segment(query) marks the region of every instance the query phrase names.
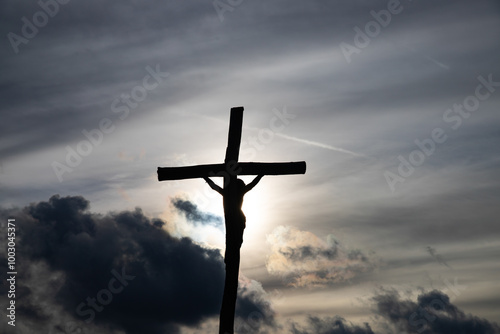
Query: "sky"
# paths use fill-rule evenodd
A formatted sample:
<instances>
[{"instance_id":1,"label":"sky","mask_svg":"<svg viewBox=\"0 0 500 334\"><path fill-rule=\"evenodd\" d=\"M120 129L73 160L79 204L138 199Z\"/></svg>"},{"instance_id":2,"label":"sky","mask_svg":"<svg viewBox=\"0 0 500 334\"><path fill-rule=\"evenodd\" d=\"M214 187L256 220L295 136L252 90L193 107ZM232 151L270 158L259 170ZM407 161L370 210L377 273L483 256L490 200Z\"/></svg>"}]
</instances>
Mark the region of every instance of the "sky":
<instances>
[{"instance_id":1,"label":"sky","mask_svg":"<svg viewBox=\"0 0 500 334\"><path fill-rule=\"evenodd\" d=\"M2 333L84 333L117 334L216 333L224 280L224 225L222 199L201 179L158 182L156 168L224 162L230 107L245 107L240 161L267 162L307 161L306 175L266 176L245 197L243 207L247 220L242 249L236 320L236 333L292 333L297 334L378 333L500 333L500 228L498 223L500 192L500 43L500 3L493 0L413 0L261 1L235 0L196 1L96 1L43 0L1 2L0 93L0 212L2 285L0 291ZM5 307L10 303L7 260L8 218L16 221L16 327L9 325Z\"/></svg>"}]
</instances>

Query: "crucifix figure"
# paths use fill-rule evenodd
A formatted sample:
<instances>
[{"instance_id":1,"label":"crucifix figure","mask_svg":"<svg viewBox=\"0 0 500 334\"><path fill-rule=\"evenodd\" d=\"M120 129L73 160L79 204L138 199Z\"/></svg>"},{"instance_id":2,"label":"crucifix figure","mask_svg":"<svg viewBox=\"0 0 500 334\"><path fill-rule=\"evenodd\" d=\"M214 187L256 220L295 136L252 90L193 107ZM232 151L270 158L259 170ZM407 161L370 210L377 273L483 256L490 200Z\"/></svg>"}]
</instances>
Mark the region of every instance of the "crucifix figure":
<instances>
[{"instance_id":1,"label":"crucifix figure","mask_svg":"<svg viewBox=\"0 0 500 334\"><path fill-rule=\"evenodd\" d=\"M226 226L226 233L230 230L234 229L235 240L231 240L237 245L239 242L240 248L243 241L243 233L246 226L246 218L242 210L243 199L244 195L254 187L260 180L264 175L258 175L250 184L246 185L241 179L236 179L237 190L235 194L235 201L238 205L239 209L238 213L234 215L235 220L231 226ZM204 177L205 180L209 185L212 189L216 191L223 196L225 203L231 199L225 199L224 196L229 195L224 189L215 184L212 180L207 177ZM228 256L227 251L227 246L226 249L225 260Z\"/></svg>"},{"instance_id":2,"label":"crucifix figure","mask_svg":"<svg viewBox=\"0 0 500 334\"><path fill-rule=\"evenodd\" d=\"M284 163L260 163L238 162L242 128L243 112L243 107L231 108L228 142L224 164L215 164L178 167L158 167L158 181L200 178L204 178L211 188L223 195L223 201L226 233L225 268L226 272L223 299L220 314L219 334L229 334L234 333L234 318L238 284L240 252L246 220L241 208L244 194L253 188L264 175L278 175L305 174L306 166L305 161ZM237 175L259 175L247 186ZM216 184L208 177L224 177L223 189Z\"/></svg>"}]
</instances>

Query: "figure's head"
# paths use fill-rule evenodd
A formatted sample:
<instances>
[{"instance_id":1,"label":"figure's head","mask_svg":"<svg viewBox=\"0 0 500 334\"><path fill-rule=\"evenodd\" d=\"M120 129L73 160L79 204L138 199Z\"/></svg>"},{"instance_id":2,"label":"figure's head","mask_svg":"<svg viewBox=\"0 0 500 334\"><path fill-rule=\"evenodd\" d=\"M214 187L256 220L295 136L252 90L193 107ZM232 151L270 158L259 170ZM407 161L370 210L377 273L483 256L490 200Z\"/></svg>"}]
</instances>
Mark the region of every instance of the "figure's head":
<instances>
[{"instance_id":1,"label":"figure's head","mask_svg":"<svg viewBox=\"0 0 500 334\"><path fill-rule=\"evenodd\" d=\"M236 178L236 185L238 189L239 190L243 189L245 186L245 185L244 181L238 178L237 180Z\"/></svg>"}]
</instances>

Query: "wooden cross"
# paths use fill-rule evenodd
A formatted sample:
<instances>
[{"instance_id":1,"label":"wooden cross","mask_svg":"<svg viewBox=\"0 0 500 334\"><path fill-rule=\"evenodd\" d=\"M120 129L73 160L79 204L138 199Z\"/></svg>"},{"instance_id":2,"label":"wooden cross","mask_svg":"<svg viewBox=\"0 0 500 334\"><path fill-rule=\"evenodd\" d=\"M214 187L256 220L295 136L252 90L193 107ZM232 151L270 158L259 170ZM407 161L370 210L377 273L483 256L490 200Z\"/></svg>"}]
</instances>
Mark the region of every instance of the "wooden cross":
<instances>
[{"instance_id":1,"label":"wooden cross","mask_svg":"<svg viewBox=\"0 0 500 334\"><path fill-rule=\"evenodd\" d=\"M223 299L220 314L220 321L219 334L225 334L234 333L234 318L237 293L240 256L240 250L244 226L244 216L241 210L241 202L243 194L238 188L238 175L279 175L304 174L306 170L306 165L305 161L282 163L264 163L238 162L242 128L243 113L244 107L231 107L228 141L224 163L181 167L158 167L158 181L200 178L217 177L224 177L224 189L212 184L212 188L217 187L223 196L224 213L225 217L226 238L225 267L226 273Z\"/></svg>"}]
</instances>

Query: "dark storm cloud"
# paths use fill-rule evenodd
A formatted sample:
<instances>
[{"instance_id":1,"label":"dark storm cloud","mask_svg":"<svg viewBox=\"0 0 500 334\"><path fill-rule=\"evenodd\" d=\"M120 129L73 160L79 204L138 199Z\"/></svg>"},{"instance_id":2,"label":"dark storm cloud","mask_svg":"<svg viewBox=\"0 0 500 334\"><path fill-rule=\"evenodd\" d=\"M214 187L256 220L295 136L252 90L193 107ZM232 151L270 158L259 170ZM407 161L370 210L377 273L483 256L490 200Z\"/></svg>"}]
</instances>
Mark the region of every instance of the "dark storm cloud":
<instances>
[{"instance_id":1,"label":"dark storm cloud","mask_svg":"<svg viewBox=\"0 0 500 334\"><path fill-rule=\"evenodd\" d=\"M196 225L197 224L210 225L221 228L223 221L222 217L205 212L199 210L197 205L188 200L184 200L180 198L172 198L171 202L178 212L184 215L188 221Z\"/></svg>"},{"instance_id":2,"label":"dark storm cloud","mask_svg":"<svg viewBox=\"0 0 500 334\"><path fill-rule=\"evenodd\" d=\"M378 313L388 321L397 331L410 332L414 332L426 334L449 334L464 333L487 334L495 334L500 333L500 327L495 323L490 322L473 315L467 314L451 303L449 297L440 291L435 290L430 292L419 295L416 302L409 300L402 300L396 292L387 292L379 295L374 298Z\"/></svg>"},{"instance_id":3,"label":"dark storm cloud","mask_svg":"<svg viewBox=\"0 0 500 334\"><path fill-rule=\"evenodd\" d=\"M188 238L176 239L161 229L163 221L146 217L140 209L102 215L93 214L88 211L89 202L82 197L60 197L55 195L46 202L36 203L22 209L1 210L1 218L14 217L18 226L17 237L17 252L19 267L17 304L21 305L18 310L26 325L51 330L58 326L64 329L68 322L61 322L63 315L82 329L93 329L118 328L129 334L136 333L176 333L179 325L195 326L208 317L215 317L219 311L224 281L224 265L219 250L207 249L195 244ZM242 297L238 305L239 314L246 317L251 310L257 310L272 322L272 314L260 295L265 292L243 286L240 292ZM107 293L100 294L103 289L115 291L109 304L99 303L108 299ZM47 305L62 311L59 315L46 309ZM88 303L88 298L97 298L97 308ZM46 275L39 271L43 264L47 267ZM45 298L43 290L55 291ZM2 286L2 292L6 292L6 286ZM35 278L37 283L29 283ZM39 287L45 285L41 292Z\"/></svg>"},{"instance_id":4,"label":"dark storm cloud","mask_svg":"<svg viewBox=\"0 0 500 334\"><path fill-rule=\"evenodd\" d=\"M448 296L440 291L435 290L418 295L417 301L401 298L396 291L384 291L373 298L375 314L384 320L376 321L372 324L366 323L362 326L354 325L340 317L322 317L309 316L307 324L290 323L291 332L295 334L354 334L397 333L444 334L471 333L478 334L500 334L500 328L497 324L473 315L467 314L451 303Z\"/></svg>"}]
</instances>

